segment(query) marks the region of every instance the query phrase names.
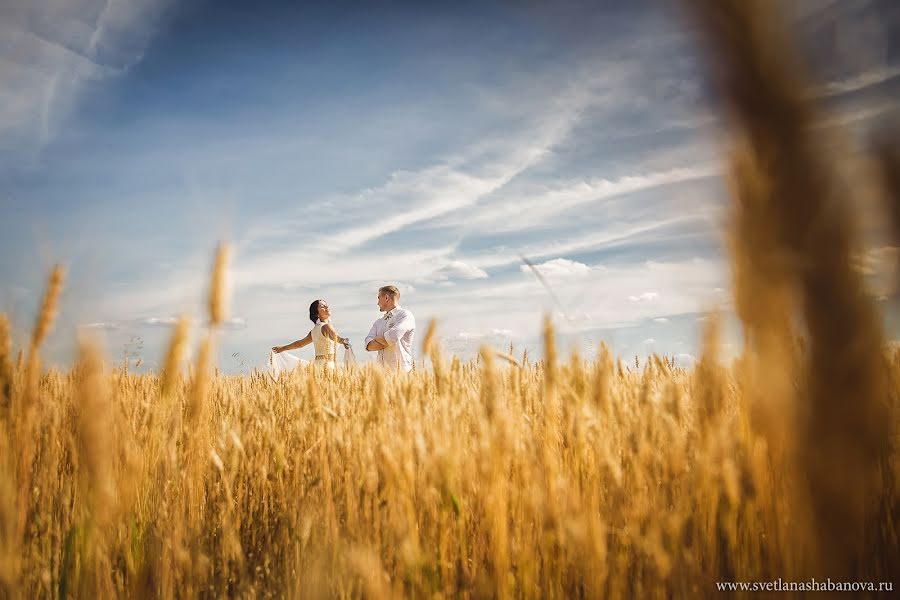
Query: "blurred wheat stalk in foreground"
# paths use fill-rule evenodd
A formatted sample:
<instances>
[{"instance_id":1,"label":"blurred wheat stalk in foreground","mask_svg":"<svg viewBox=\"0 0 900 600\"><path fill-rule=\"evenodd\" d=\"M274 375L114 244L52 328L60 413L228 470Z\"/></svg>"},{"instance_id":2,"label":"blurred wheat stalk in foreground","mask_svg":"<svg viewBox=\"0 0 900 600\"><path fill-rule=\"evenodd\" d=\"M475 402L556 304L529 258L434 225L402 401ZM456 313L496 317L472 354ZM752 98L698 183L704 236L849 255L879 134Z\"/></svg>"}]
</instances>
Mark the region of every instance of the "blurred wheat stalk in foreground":
<instances>
[{"instance_id":1,"label":"blurred wheat stalk in foreground","mask_svg":"<svg viewBox=\"0 0 900 600\"><path fill-rule=\"evenodd\" d=\"M701 363L688 372L654 356L641 371L626 369L604 348L593 358L558 358L551 323L545 323L544 360L536 365L484 348L477 363L445 362L431 325L423 345L433 367L402 378L361 367L336 373L301 372L274 382L262 376L223 377L211 370L216 328L226 317L224 286L228 249L217 252L210 291L210 327L187 377L182 371L190 322L178 322L160 375L137 375L105 366L98 348L87 339L71 372L42 372L38 353L53 324L64 278L61 268L53 271L27 353L13 361L8 321L0 315L0 596L156 597L241 595L372 597L642 597L711 595L717 580L825 579L888 581L900 570L897 525L899 352L885 347L879 317L850 261L856 241L848 224L848 205L812 133L816 111L765 2L693 0L703 29L716 50L721 84L736 135L730 177L734 199L732 249L736 309L745 326L746 348L729 368L717 359L717 322L708 326ZM894 148L880 149L889 206L898 207Z\"/></svg>"}]
</instances>

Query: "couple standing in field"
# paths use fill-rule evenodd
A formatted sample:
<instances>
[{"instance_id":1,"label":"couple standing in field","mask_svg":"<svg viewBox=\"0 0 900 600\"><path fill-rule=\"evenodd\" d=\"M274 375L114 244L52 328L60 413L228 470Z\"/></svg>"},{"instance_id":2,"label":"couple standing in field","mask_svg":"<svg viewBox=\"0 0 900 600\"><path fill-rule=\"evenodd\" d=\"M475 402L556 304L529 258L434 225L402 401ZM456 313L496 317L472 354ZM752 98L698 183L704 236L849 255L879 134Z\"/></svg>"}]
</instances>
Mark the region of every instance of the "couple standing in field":
<instances>
[{"instance_id":1,"label":"couple standing in field","mask_svg":"<svg viewBox=\"0 0 900 600\"><path fill-rule=\"evenodd\" d=\"M376 362L387 369L402 372L410 372L413 367L412 344L415 332L415 319L410 311L400 306L400 292L396 286L388 285L378 289L377 302L379 309L384 315L374 322L365 340L365 350L378 353ZM309 310L309 316L314 326L307 336L288 345L273 347L269 365L273 367L276 356L285 351L301 348L312 343L315 349L315 364L331 369L335 368L338 343L353 355L349 339L338 334L331 322L331 309L325 300L319 299L311 303ZM293 357L296 361L295 366L302 361Z\"/></svg>"}]
</instances>

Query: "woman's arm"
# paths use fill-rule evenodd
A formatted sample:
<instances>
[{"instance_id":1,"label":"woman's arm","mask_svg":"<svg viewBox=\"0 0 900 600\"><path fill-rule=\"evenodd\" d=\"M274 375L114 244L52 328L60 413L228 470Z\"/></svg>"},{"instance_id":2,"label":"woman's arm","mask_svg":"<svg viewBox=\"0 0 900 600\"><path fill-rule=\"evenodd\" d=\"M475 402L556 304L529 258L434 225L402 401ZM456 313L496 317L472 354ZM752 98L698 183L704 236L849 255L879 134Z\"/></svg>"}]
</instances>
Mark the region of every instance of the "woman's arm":
<instances>
[{"instance_id":1,"label":"woman's arm","mask_svg":"<svg viewBox=\"0 0 900 600\"><path fill-rule=\"evenodd\" d=\"M304 347L312 342L311 331L307 336L288 345L284 346L273 346L272 349L274 352L278 353L289 350L298 349Z\"/></svg>"},{"instance_id":2,"label":"woman's arm","mask_svg":"<svg viewBox=\"0 0 900 600\"><path fill-rule=\"evenodd\" d=\"M330 323L326 323L322 328L322 333L327 337L341 344L346 348L349 344L349 339L339 336L336 331Z\"/></svg>"}]
</instances>

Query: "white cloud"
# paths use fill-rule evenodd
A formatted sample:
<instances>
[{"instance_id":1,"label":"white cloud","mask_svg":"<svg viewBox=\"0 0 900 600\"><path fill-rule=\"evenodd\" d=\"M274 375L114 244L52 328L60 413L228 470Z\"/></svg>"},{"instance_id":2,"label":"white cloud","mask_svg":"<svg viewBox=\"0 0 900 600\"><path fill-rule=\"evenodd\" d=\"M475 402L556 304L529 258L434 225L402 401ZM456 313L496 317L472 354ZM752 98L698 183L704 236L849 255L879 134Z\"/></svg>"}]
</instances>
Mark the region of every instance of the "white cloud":
<instances>
[{"instance_id":1,"label":"white cloud","mask_svg":"<svg viewBox=\"0 0 900 600\"><path fill-rule=\"evenodd\" d=\"M178 322L178 317L148 317L140 321L141 324L149 326L166 326L166 327L174 325Z\"/></svg>"},{"instance_id":2,"label":"white cloud","mask_svg":"<svg viewBox=\"0 0 900 600\"><path fill-rule=\"evenodd\" d=\"M583 275L591 271L591 267L582 263L562 258L556 258L534 266L536 269L544 278L563 278ZM532 274L531 266L521 264L520 269L523 273Z\"/></svg>"},{"instance_id":3,"label":"white cloud","mask_svg":"<svg viewBox=\"0 0 900 600\"><path fill-rule=\"evenodd\" d=\"M644 190L680 183L705 179L719 174L719 168L712 164L676 168L636 175L629 175L614 179L598 178L578 181L557 189L536 188L530 195L517 193L515 197L503 202L492 202L490 206L480 207L474 211L467 211L458 217L459 224L464 224L468 231L486 229L492 232L505 232L530 228L538 224L546 224L553 216L572 211L582 206Z\"/></svg>"},{"instance_id":4,"label":"white cloud","mask_svg":"<svg viewBox=\"0 0 900 600\"><path fill-rule=\"evenodd\" d=\"M440 283L448 289L454 279L486 279L488 267L519 262L518 254L501 249L470 255L458 254L455 244L429 249L417 244L411 247L365 253L358 252L358 246L425 220L446 214L452 208L466 206L490 190L498 189L516 175L541 160L553 146L563 139L577 120L581 108L591 101L595 82L588 81L544 103L557 111L538 110L526 118L527 125L514 134L467 147L456 156L420 170L395 172L383 185L362 192L356 196L333 200L342 207L335 223L316 225L330 229L327 237L296 243L298 231L291 231L291 239L273 251L261 252L253 248L256 241L272 244L272 237L258 233L245 241L241 251L246 258L235 264L235 281L238 286L273 285L301 285L305 288L369 280L375 277L391 279L400 274L408 280L420 283ZM680 219L640 223L623 232L618 224L612 225L616 231L567 236L565 242L556 241L523 247L528 257L537 259L610 244L623 243L631 237L682 223ZM554 274L576 273L586 268L577 263L564 265L550 262L546 268ZM699 213L693 213L687 220L696 219ZM625 185L635 185L626 177Z\"/></svg>"},{"instance_id":5,"label":"white cloud","mask_svg":"<svg viewBox=\"0 0 900 600\"><path fill-rule=\"evenodd\" d=\"M634 223L612 223L605 230L596 231L578 232L567 235L563 241L553 239L526 244L514 249L504 246L464 256L465 260L484 268L497 267L520 263L522 254L532 260L550 257L626 246L639 241L651 241L665 239L669 236L674 236L680 227L696 223L708 224L712 232L714 225L712 212L697 210L693 214L679 215L657 220Z\"/></svg>"},{"instance_id":6,"label":"white cloud","mask_svg":"<svg viewBox=\"0 0 900 600\"><path fill-rule=\"evenodd\" d=\"M653 338L648 338L644 340L643 339L643 344L648 345L652 345L656 344L656 340Z\"/></svg>"},{"instance_id":7,"label":"white cloud","mask_svg":"<svg viewBox=\"0 0 900 600\"><path fill-rule=\"evenodd\" d=\"M237 317L236 317L225 320L222 326L224 329L233 330L242 330L247 328L247 323L245 319Z\"/></svg>"},{"instance_id":8,"label":"white cloud","mask_svg":"<svg viewBox=\"0 0 900 600\"><path fill-rule=\"evenodd\" d=\"M657 292L645 292L638 295L632 295L628 296L628 300L632 302L649 302L657 299L659 295Z\"/></svg>"},{"instance_id":9,"label":"white cloud","mask_svg":"<svg viewBox=\"0 0 900 600\"><path fill-rule=\"evenodd\" d=\"M853 92L861 90L871 86L880 84L900 76L900 65L894 65L892 66L886 66L861 73L852 77L843 80L830 82L821 90L820 94L825 97Z\"/></svg>"},{"instance_id":10,"label":"white cloud","mask_svg":"<svg viewBox=\"0 0 900 600\"><path fill-rule=\"evenodd\" d=\"M154 327L171 327L177 324L180 318L176 317L148 317L138 321L139 325ZM226 330L236 331L248 328L247 322L244 318L238 317L232 317L223 321L221 327Z\"/></svg>"},{"instance_id":11,"label":"white cloud","mask_svg":"<svg viewBox=\"0 0 900 600\"><path fill-rule=\"evenodd\" d=\"M486 334L482 333L474 332L462 331L458 333L458 337L464 339L469 340L480 339L484 338Z\"/></svg>"},{"instance_id":12,"label":"white cloud","mask_svg":"<svg viewBox=\"0 0 900 600\"><path fill-rule=\"evenodd\" d=\"M454 246L429 247L423 244L419 244L414 247L385 253L371 252L360 252L333 257L329 261L322 260L324 254L314 249L300 245L276 252L240 256L235 260L233 281L238 288L257 286L282 286L286 283L294 283L311 290L329 286L380 281L396 281L401 278L411 281L428 279L438 268L448 263L447 257L455 250Z\"/></svg>"},{"instance_id":13,"label":"white cloud","mask_svg":"<svg viewBox=\"0 0 900 600\"><path fill-rule=\"evenodd\" d=\"M427 277L422 280L425 282L442 282L451 279L460 279L467 280L484 279L489 276L484 270L459 260L453 260L435 271Z\"/></svg>"},{"instance_id":14,"label":"white cloud","mask_svg":"<svg viewBox=\"0 0 900 600\"><path fill-rule=\"evenodd\" d=\"M581 278L565 278L554 283L553 289L566 313L574 318L557 320L559 331L572 334L597 330L639 326L651 320L698 312L708 308L708 290L724 281L726 274L723 262L688 260L670 262L609 264L604 271L593 270ZM520 277L516 275L496 276L475 287L427 290L408 307L438 317L442 326L462 333L461 339L480 339L493 329L503 329L538 336L542 315L549 311L557 312L556 306L536 279ZM658 295L654 301L629 302L622 294L640 295L646 293L648 283Z\"/></svg>"},{"instance_id":15,"label":"white cloud","mask_svg":"<svg viewBox=\"0 0 900 600\"><path fill-rule=\"evenodd\" d=\"M340 215L354 214L356 222L342 220L332 232L310 244L320 249L337 249L347 252L371 241L420 223L471 207L484 197L501 189L515 177L541 161L549 151L566 137L578 119L581 110L591 102L595 94L596 77L573 77L570 84L545 98L543 104L527 117L526 126L506 136L487 137L438 163L421 169L396 171L380 186L365 190L344 203L353 208L352 213L344 212Z\"/></svg>"},{"instance_id":16,"label":"white cloud","mask_svg":"<svg viewBox=\"0 0 900 600\"><path fill-rule=\"evenodd\" d=\"M656 323L660 324L664 324L669 322L669 319L664 317L658 317L653 319L653 322Z\"/></svg>"},{"instance_id":17,"label":"white cloud","mask_svg":"<svg viewBox=\"0 0 900 600\"><path fill-rule=\"evenodd\" d=\"M112 322L96 322L92 323L88 323L80 325L79 327L84 329L103 330L114 330L119 328L119 324Z\"/></svg>"},{"instance_id":18,"label":"white cloud","mask_svg":"<svg viewBox=\"0 0 900 600\"><path fill-rule=\"evenodd\" d=\"M496 341L506 341L506 339L514 336L513 330L509 329L500 329L494 328L483 332L467 331L461 331L456 335L460 339L470 341L490 339Z\"/></svg>"},{"instance_id":19,"label":"white cloud","mask_svg":"<svg viewBox=\"0 0 900 600\"><path fill-rule=\"evenodd\" d=\"M395 172L388 182L381 187L363 192L355 203L382 208L371 213L369 221L329 236L320 243L324 247L335 247L345 250L351 250L373 240L422 221L440 216L458 208L475 202L478 198L499 188L525 166L512 164L500 174L494 176L479 177L461 172L447 164L415 172ZM413 197L425 198L416 203L410 202Z\"/></svg>"}]
</instances>

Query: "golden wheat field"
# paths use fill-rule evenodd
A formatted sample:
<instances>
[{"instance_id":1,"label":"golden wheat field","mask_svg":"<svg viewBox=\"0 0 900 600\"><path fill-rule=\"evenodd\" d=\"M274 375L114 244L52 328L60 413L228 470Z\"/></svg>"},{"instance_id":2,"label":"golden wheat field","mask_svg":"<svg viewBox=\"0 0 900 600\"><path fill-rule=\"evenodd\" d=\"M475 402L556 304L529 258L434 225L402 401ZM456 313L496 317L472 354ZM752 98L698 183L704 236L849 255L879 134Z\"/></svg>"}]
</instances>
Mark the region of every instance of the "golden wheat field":
<instances>
[{"instance_id":1,"label":"golden wheat field","mask_svg":"<svg viewBox=\"0 0 900 600\"><path fill-rule=\"evenodd\" d=\"M642 370L624 370L604 352L594 360L557 360L548 324L544 363L516 366L486 350L478 364L446 363L432 346L434 368L409 377L387 376L369 367L328 374L313 370L274 382L265 376L223 377L196 368L193 377L137 375L106 367L88 345L72 372L37 374L32 363L10 364L4 353L0 573L5 597L181 597L206 596L369 597L641 597L710 595L717 580L774 580L828 575L835 579L889 581L896 566L896 450L891 445L861 474L858 465L835 461L824 472L814 469L818 444L791 443L799 434L790 423L756 414L753 405L779 385L765 380L751 358L724 369L716 362L712 337L702 364L692 371L676 370L657 356ZM900 382L900 356L871 357L874 369L884 367L894 391ZM831 489L823 524L814 520L816 503L805 495ZM896 404L891 405L882 423L896 423Z\"/></svg>"},{"instance_id":2,"label":"golden wheat field","mask_svg":"<svg viewBox=\"0 0 900 600\"><path fill-rule=\"evenodd\" d=\"M860 242L852 226L853 209L815 135L818 110L805 92L805 78L762 3L696 0L698 22L712 48L732 142L728 158L732 214L728 234L736 312L743 325L744 349L727 364L719 356L717 318L707 323L701 360L690 370L655 355L635 369L601 348L596 356L559 355L551 319L545 320L541 361L484 348L475 362L443 355L434 321L428 328L415 373L401 377L367 365L330 372L302 369L276 381L263 373L224 377L213 366L219 324L226 313L227 246L220 248L211 277L208 319L194 363L185 365L190 322L175 325L161 372L139 375L106 361L94 341L83 340L76 365L66 372L43 367L39 350L51 332L65 282L61 266L51 273L30 341L25 348L12 348L8 320L0 314L0 598L65 597L611 598L704 597L722 593L716 582L824 581L890 584L900 571L900 350L886 343L883 320L852 261ZM870 156L886 176L876 181L900 237L897 149L888 142Z\"/></svg>"}]
</instances>

